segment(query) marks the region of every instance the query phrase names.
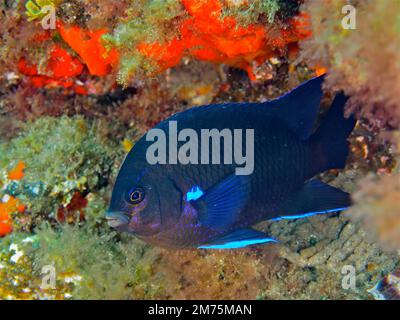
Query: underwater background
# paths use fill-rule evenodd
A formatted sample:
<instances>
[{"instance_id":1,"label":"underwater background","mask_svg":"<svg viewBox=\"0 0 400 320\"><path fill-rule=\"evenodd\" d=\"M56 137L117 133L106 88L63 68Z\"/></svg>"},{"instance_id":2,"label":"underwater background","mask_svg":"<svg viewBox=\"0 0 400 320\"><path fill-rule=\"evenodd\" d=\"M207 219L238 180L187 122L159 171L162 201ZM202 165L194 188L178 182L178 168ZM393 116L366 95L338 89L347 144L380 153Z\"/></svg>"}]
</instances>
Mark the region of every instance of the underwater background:
<instances>
[{"instance_id":1,"label":"underwater background","mask_svg":"<svg viewBox=\"0 0 400 320\"><path fill-rule=\"evenodd\" d=\"M400 1L396 0L124 0L7 0L1 2L0 47L0 299L400 299L400 96ZM344 170L331 170L320 175L319 179L352 194L353 206L346 211L301 219L260 223L256 228L280 240L278 245L262 245L236 250L168 250L149 245L128 234L117 233L108 226L104 215L110 202L112 187L125 156L143 134L163 119L194 106L226 102L261 102L279 97L306 80L326 73L321 114L329 107L335 92L342 91L351 98L346 105L346 115L352 114L359 120L350 137L350 155Z\"/></svg>"}]
</instances>

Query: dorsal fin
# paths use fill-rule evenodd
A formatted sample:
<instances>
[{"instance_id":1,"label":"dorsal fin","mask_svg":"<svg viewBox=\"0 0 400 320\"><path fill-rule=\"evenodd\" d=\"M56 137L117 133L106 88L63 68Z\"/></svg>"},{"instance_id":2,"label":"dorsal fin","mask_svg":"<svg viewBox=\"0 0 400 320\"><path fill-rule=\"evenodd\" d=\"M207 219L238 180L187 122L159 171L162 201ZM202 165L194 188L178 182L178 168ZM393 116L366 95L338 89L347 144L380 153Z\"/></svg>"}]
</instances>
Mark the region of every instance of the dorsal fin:
<instances>
[{"instance_id":1,"label":"dorsal fin","mask_svg":"<svg viewBox=\"0 0 400 320\"><path fill-rule=\"evenodd\" d=\"M324 76L320 76L303 83L288 93L276 99L264 103L267 108L276 108L274 114L277 117L281 120L294 132L303 140L308 139L312 133L317 116L323 92L322 91L322 85Z\"/></svg>"}]
</instances>

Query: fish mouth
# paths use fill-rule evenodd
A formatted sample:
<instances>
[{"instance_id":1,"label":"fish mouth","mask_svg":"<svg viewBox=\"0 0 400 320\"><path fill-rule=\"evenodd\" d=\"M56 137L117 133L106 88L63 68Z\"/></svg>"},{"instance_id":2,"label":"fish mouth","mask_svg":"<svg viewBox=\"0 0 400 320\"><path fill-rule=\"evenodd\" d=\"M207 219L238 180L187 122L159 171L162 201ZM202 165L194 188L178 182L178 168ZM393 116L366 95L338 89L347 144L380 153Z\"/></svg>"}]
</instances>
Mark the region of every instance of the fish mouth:
<instances>
[{"instance_id":1,"label":"fish mouth","mask_svg":"<svg viewBox=\"0 0 400 320\"><path fill-rule=\"evenodd\" d=\"M129 223L130 219L127 215L121 212L107 212L106 215L107 222L109 226L115 228L119 227L123 225L127 225Z\"/></svg>"}]
</instances>

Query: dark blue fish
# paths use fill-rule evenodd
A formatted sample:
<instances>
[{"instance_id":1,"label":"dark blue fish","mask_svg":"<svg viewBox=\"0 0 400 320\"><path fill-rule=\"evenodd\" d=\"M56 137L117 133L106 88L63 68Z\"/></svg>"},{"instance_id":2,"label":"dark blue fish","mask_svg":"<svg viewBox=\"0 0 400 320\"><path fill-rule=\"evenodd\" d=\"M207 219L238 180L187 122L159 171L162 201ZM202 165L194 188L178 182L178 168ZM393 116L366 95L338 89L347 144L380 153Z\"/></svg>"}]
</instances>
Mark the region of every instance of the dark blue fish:
<instances>
[{"instance_id":1,"label":"dark blue fish","mask_svg":"<svg viewBox=\"0 0 400 320\"><path fill-rule=\"evenodd\" d=\"M120 231L129 232L146 241L163 247L238 248L250 245L277 241L250 227L263 220L294 219L346 209L350 204L349 194L313 178L317 174L333 168L343 168L348 154L347 138L356 123L352 117L345 119L342 112L347 98L342 94L338 94L319 128L314 129L321 98L323 77L319 77L306 82L280 98L263 103L233 103L196 107L177 114L160 123L156 128L164 130L168 139L169 121L176 121L178 131L189 127L200 135L200 129L254 129L254 172L248 175L236 175L237 164L149 164L146 158L146 152L153 142L143 137L137 142L126 158L121 168L115 185L108 214L109 225ZM221 149L221 159L225 155Z\"/></svg>"}]
</instances>

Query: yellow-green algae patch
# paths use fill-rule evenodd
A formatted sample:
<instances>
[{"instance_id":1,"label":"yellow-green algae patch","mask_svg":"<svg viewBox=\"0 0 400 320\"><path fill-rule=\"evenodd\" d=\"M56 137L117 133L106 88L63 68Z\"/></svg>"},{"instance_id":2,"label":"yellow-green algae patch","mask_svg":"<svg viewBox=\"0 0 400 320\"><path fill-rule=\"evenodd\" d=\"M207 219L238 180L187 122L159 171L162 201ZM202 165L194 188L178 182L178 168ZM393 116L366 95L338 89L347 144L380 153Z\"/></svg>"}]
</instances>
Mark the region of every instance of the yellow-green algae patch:
<instances>
[{"instance_id":1,"label":"yellow-green algae patch","mask_svg":"<svg viewBox=\"0 0 400 320\"><path fill-rule=\"evenodd\" d=\"M235 16L239 24L244 25L248 25L259 21L260 16L265 16L268 23L273 23L276 15L279 10L286 5L279 0L266 0L244 1L235 1L225 0L224 2L225 6L223 8L222 17L229 16Z\"/></svg>"},{"instance_id":2,"label":"yellow-green algae patch","mask_svg":"<svg viewBox=\"0 0 400 320\"><path fill-rule=\"evenodd\" d=\"M106 185L117 153L119 149L116 144L106 137L107 127L103 121L97 121L89 122L81 116L68 117L64 116L59 118L47 117L40 118L33 122L26 124L25 129L16 137L9 141L0 144L0 169L6 171L13 167L18 161L22 161L26 164L25 176L22 181L9 183L5 192L18 198L27 205L29 212L36 214L43 213L47 214L54 213L61 203L68 204L75 191L84 192L96 191Z\"/></svg>"},{"instance_id":3,"label":"yellow-green algae patch","mask_svg":"<svg viewBox=\"0 0 400 320\"><path fill-rule=\"evenodd\" d=\"M149 299L163 296L164 289L162 276L154 275L151 264L140 261L148 246L133 238L118 239L115 233L106 233L100 234L89 228L70 225L62 225L55 229L45 224L36 230L36 235L30 237L26 234L15 234L0 241L0 278L1 284L0 297L11 299L143 299ZM50 276L54 276L55 282L51 283ZM14 258L17 253L18 259Z\"/></svg>"},{"instance_id":4,"label":"yellow-green algae patch","mask_svg":"<svg viewBox=\"0 0 400 320\"><path fill-rule=\"evenodd\" d=\"M150 43L154 42L163 43L177 36L179 23L183 17L187 14L179 0L169 0L165 1L155 0L151 1L145 0L133 1L130 6L126 11L126 16L121 18L120 22L111 34L104 35L103 39L107 47L113 47L117 48L121 55L118 77L120 83L127 84L134 74L140 73L149 74L153 72L155 67L149 59L147 59L137 51L136 47L138 43L143 42Z\"/></svg>"}]
</instances>

